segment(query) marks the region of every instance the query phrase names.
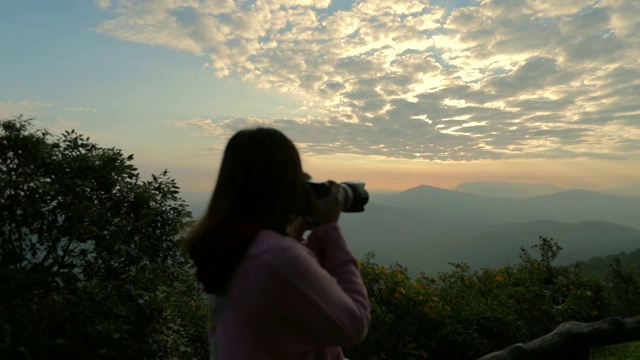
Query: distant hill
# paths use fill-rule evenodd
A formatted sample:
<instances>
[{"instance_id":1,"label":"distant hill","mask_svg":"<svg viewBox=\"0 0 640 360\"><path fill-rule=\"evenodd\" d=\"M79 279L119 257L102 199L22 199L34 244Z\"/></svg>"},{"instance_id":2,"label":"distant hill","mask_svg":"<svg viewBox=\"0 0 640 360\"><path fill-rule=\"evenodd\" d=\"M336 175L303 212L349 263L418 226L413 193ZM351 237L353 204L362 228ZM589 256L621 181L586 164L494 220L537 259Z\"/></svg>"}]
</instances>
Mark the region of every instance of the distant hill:
<instances>
[{"instance_id":1,"label":"distant hill","mask_svg":"<svg viewBox=\"0 0 640 360\"><path fill-rule=\"evenodd\" d=\"M609 266L613 263L616 258L620 259L620 262L623 269L635 271L635 273L640 277L640 247L634 251L630 252L621 252L615 255L595 256L583 261L579 261L575 264L587 272L604 278L609 270Z\"/></svg>"},{"instance_id":2,"label":"distant hill","mask_svg":"<svg viewBox=\"0 0 640 360\"><path fill-rule=\"evenodd\" d=\"M531 246L536 244L539 236L553 238L563 249L556 260L557 264L564 265L589 258L598 255L610 253L614 251L631 251L640 248L640 230L629 227L602 221L589 221L572 224L553 221L537 221L525 223L488 226L486 231L480 234L454 242L445 256L452 258L456 257L476 267L493 267L508 263L519 263L518 255L522 247L533 253Z\"/></svg>"},{"instance_id":3,"label":"distant hill","mask_svg":"<svg viewBox=\"0 0 640 360\"><path fill-rule=\"evenodd\" d=\"M640 197L633 197L612 195L593 191L575 189L537 197L530 199L524 200L526 206L532 209L542 210L547 214L549 219L570 222L575 222L589 220L598 220L607 221L634 227L640 230Z\"/></svg>"},{"instance_id":4,"label":"distant hill","mask_svg":"<svg viewBox=\"0 0 640 360\"><path fill-rule=\"evenodd\" d=\"M607 193L616 195L631 196L640 196L640 183L636 183L638 184L628 185L628 186L612 188L605 191Z\"/></svg>"},{"instance_id":5,"label":"distant hill","mask_svg":"<svg viewBox=\"0 0 640 360\"><path fill-rule=\"evenodd\" d=\"M507 261L519 261L517 257L521 246L528 248L536 243L539 236L553 237L565 247L559 260L566 263L608 253L635 250L634 241L640 241L636 233L640 230L640 197L624 197L582 190L562 191L557 193L526 199L508 199L477 195L423 185L382 199L372 198L364 213L343 215L340 220L347 240L357 256L362 256L368 251L374 251L380 263L398 262L408 266L412 273L423 272L432 273L449 269L448 262L468 261L478 265L503 264ZM496 255L490 256L485 252L492 252Z\"/></svg>"},{"instance_id":6,"label":"distant hill","mask_svg":"<svg viewBox=\"0 0 640 360\"><path fill-rule=\"evenodd\" d=\"M424 185L407 190L386 199L384 204L408 208L416 210L437 213L460 222L481 224L492 223L502 223L510 221L523 221L535 219L539 219L545 215L541 213L529 213L529 209L523 209L521 200L503 199L460 192ZM505 221L505 216L510 217Z\"/></svg>"},{"instance_id":7,"label":"distant hill","mask_svg":"<svg viewBox=\"0 0 640 360\"><path fill-rule=\"evenodd\" d=\"M498 198L515 199L524 199L542 195L550 194L566 190L555 185L549 184L532 184L507 182L488 181L484 182L475 182L461 183L451 190L467 193Z\"/></svg>"},{"instance_id":8,"label":"distant hill","mask_svg":"<svg viewBox=\"0 0 640 360\"><path fill-rule=\"evenodd\" d=\"M467 224L495 224L513 222L524 222L545 219L568 222L593 221L607 221L633 227L640 229L640 197L631 197L619 196L584 190L569 190L527 199L508 199L477 195L423 185L405 191L383 200L385 204L423 211L436 212Z\"/></svg>"},{"instance_id":9,"label":"distant hill","mask_svg":"<svg viewBox=\"0 0 640 360\"><path fill-rule=\"evenodd\" d=\"M445 214L428 211L418 211L407 208L372 203L366 206L365 212L353 214L345 213L341 215L340 224L348 244L356 256L363 257L366 253L371 251L375 252L377 261L387 264L397 262L410 267L413 272L436 272L443 269L446 264L439 261L433 261L438 255L446 250L452 240L471 236L479 231L481 227L475 224L465 224Z\"/></svg>"},{"instance_id":10,"label":"distant hill","mask_svg":"<svg viewBox=\"0 0 640 360\"><path fill-rule=\"evenodd\" d=\"M473 182L462 183L450 190L479 195L501 198L514 199L523 199L530 198L542 195L547 195L567 190L552 184L542 183L522 183L498 181L479 181ZM636 196L640 195L640 183L625 186L610 188L601 192L612 195L629 196Z\"/></svg>"},{"instance_id":11,"label":"distant hill","mask_svg":"<svg viewBox=\"0 0 640 360\"><path fill-rule=\"evenodd\" d=\"M449 262L467 261L478 266L503 266L506 261L517 262L520 247L528 248L537 243L539 236L554 237L564 248L558 260L566 264L599 255L636 250L640 245L640 196L627 197L582 190L571 190L525 199L506 199L467 193L423 185L395 194L380 196L372 192L370 202L363 213L342 214L340 222L347 241L356 256L361 257L369 251L375 252L377 261L381 263L398 262L408 267L411 273L425 272L431 274L449 269ZM191 204L190 209L197 218L203 214L208 202L208 197Z\"/></svg>"},{"instance_id":12,"label":"distant hill","mask_svg":"<svg viewBox=\"0 0 640 360\"><path fill-rule=\"evenodd\" d=\"M538 196L531 199L526 200L527 203L539 205L547 207L588 207L603 203L608 204L617 204L621 202L635 202L633 198L622 196L608 194L594 191L579 189L572 189L551 194Z\"/></svg>"}]
</instances>

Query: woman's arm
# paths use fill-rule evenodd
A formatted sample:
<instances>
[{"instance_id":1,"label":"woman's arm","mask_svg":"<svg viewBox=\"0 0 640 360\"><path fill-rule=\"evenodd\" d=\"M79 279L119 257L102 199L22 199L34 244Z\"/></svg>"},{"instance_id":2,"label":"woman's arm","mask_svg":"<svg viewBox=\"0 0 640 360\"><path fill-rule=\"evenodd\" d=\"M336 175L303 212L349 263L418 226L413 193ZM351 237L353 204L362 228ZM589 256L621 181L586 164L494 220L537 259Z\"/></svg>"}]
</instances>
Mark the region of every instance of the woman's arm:
<instances>
[{"instance_id":1,"label":"woman's arm","mask_svg":"<svg viewBox=\"0 0 640 360\"><path fill-rule=\"evenodd\" d=\"M286 348L292 351L304 351L320 347L353 345L366 336L370 320L369 300L359 272L357 260L348 249L337 224L327 224L317 228L310 237L310 243L322 245L324 256L321 264L312 251L302 245L292 244L269 253L266 260L268 264L264 280L260 286L261 299L256 301L264 304L259 314L260 322L266 324L262 336L276 348Z\"/></svg>"}]
</instances>

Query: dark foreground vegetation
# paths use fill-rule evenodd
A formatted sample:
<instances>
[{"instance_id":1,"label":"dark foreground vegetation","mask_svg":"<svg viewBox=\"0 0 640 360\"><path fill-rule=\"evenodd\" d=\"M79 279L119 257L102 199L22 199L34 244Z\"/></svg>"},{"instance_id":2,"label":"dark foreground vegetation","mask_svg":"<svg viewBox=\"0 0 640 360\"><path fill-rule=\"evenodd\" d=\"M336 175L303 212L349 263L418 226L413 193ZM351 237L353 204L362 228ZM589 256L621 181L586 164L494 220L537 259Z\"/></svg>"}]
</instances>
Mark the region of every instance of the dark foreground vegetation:
<instances>
[{"instance_id":1,"label":"dark foreground vegetation","mask_svg":"<svg viewBox=\"0 0 640 360\"><path fill-rule=\"evenodd\" d=\"M206 309L199 287L195 282L186 257L178 245L191 217L179 196L177 184L165 171L146 180L141 179L129 156L114 148L103 148L71 130L59 137L33 128L31 121L17 118L2 121L0 133L0 359L38 359L61 358L86 359L202 359L207 357ZM603 276L591 274L578 267L557 267L554 261L561 249L553 239L541 237L531 250L522 249L518 265L472 271L465 263L452 264L450 271L433 276L420 275L412 278L402 264L382 265L376 263L374 253L361 260L362 274L372 301L372 324L367 338L355 347L346 349L349 359L474 359L516 343L529 341L548 333L564 321L592 322L612 316L628 317L640 314L640 277L613 258ZM632 344L601 350L599 359L615 359L610 354L638 353L638 345Z\"/></svg>"},{"instance_id":2,"label":"dark foreground vegetation","mask_svg":"<svg viewBox=\"0 0 640 360\"><path fill-rule=\"evenodd\" d=\"M552 264L561 249L553 239L540 238L531 251L522 248L520 255L521 262L517 265L471 271L465 263L452 264L452 269L432 277L423 274L411 279L406 268L399 263L388 266L376 264L372 253L361 261L362 272L372 303L372 324L366 340L349 351L349 359L474 359L517 343L527 342L551 332L560 324L568 321L593 322L613 316L630 317L640 314L640 278L633 271L623 269L618 261L613 261L604 279L590 274L578 267L558 267ZM640 353L636 346L635 356L640 357Z\"/></svg>"},{"instance_id":3,"label":"dark foreground vegetation","mask_svg":"<svg viewBox=\"0 0 640 360\"><path fill-rule=\"evenodd\" d=\"M184 203L178 196L178 187L165 171L143 181L131 163L132 156L124 156L119 149L100 147L73 131L65 132L60 138L45 131L32 130L31 121L19 119L1 121L0 149L0 359L185 359L202 358L206 353L206 318L199 288L193 280L186 256L179 250L178 243L189 214Z\"/></svg>"}]
</instances>

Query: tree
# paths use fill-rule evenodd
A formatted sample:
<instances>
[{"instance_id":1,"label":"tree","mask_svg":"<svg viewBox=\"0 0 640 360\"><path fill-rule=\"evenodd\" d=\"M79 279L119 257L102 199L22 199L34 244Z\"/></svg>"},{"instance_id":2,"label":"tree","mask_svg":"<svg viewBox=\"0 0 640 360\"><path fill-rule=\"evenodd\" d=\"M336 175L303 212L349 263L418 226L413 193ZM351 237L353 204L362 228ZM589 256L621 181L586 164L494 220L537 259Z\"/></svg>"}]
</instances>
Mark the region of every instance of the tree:
<instances>
[{"instance_id":1,"label":"tree","mask_svg":"<svg viewBox=\"0 0 640 360\"><path fill-rule=\"evenodd\" d=\"M178 248L178 242L185 229L185 222L190 216L185 203L178 195L178 186L166 170L144 182L131 162L134 155L124 156L120 149L101 147L72 130L55 137L46 130L32 130L32 120L19 117L1 121L0 150L0 358L119 358L123 359L196 358L205 355L206 347L204 306L200 289L194 281L187 256Z\"/></svg>"},{"instance_id":2,"label":"tree","mask_svg":"<svg viewBox=\"0 0 640 360\"><path fill-rule=\"evenodd\" d=\"M605 283L608 291L607 292L611 313L616 316L631 316L640 314L640 287L640 279L632 269L624 269L621 262L620 258L616 257L610 265L606 277Z\"/></svg>"}]
</instances>

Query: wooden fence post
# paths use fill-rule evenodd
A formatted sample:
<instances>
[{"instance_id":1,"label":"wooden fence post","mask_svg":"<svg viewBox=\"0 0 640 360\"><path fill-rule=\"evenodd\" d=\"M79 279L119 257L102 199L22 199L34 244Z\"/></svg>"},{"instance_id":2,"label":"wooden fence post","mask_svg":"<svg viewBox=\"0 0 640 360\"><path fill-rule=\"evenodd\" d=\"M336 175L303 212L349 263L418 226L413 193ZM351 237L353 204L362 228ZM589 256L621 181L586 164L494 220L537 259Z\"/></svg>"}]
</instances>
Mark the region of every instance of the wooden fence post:
<instances>
[{"instance_id":1,"label":"wooden fence post","mask_svg":"<svg viewBox=\"0 0 640 360\"><path fill-rule=\"evenodd\" d=\"M640 340L640 315L624 319L613 317L591 323L569 322L562 323L552 332L525 344L521 343L510 346L502 350L484 356L477 360L527 360L531 359L562 360L589 360L590 348L611 345Z\"/></svg>"}]
</instances>

